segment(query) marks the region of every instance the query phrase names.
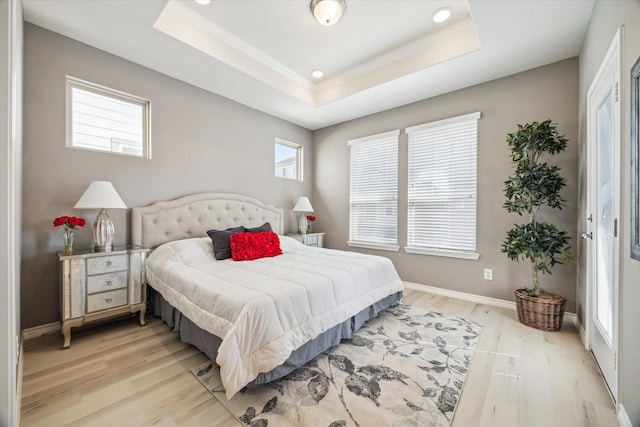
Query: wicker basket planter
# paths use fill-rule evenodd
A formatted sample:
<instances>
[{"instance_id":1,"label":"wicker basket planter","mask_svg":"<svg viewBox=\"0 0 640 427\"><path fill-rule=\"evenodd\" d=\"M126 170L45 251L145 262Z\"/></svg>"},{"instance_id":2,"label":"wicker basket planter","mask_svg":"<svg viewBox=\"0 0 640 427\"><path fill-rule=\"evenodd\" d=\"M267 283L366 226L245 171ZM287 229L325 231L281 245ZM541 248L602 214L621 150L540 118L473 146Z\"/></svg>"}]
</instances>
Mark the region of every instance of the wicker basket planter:
<instances>
[{"instance_id":1,"label":"wicker basket planter","mask_svg":"<svg viewBox=\"0 0 640 427\"><path fill-rule=\"evenodd\" d=\"M547 331L557 331L561 329L565 307L566 299L561 296L545 292L541 290L539 297L532 297L528 295L524 289L516 289L515 295L518 318L521 323L534 328Z\"/></svg>"}]
</instances>

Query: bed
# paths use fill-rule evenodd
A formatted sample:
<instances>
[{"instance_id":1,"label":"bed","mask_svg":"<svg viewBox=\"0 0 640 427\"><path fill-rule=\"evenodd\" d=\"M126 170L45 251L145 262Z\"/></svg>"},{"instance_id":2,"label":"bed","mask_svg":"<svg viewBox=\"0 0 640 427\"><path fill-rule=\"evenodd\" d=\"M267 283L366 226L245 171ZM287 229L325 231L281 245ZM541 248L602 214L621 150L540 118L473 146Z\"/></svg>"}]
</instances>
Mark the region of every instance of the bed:
<instances>
[{"instance_id":1,"label":"bed","mask_svg":"<svg viewBox=\"0 0 640 427\"><path fill-rule=\"evenodd\" d=\"M146 264L147 281L150 289L152 311L178 332L182 340L196 346L220 367L220 373L228 398L245 387L272 381L285 375L354 333L367 320L398 301L402 296L403 286L391 261L386 258L358 253L308 247L283 234L283 210L246 196L222 193L205 193L131 209L132 244L152 249ZM216 260L211 239L206 234L210 229L223 230L239 226L260 227L267 222L277 236L283 254L249 261Z\"/></svg>"}]
</instances>

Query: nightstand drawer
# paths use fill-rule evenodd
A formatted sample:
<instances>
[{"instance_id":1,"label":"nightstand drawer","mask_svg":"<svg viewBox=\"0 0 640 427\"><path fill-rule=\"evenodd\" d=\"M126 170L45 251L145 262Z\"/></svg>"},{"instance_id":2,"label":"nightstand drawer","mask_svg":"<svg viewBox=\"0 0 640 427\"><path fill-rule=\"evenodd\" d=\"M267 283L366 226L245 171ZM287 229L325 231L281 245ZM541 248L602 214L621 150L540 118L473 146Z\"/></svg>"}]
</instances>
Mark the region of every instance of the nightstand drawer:
<instances>
[{"instance_id":1,"label":"nightstand drawer","mask_svg":"<svg viewBox=\"0 0 640 427\"><path fill-rule=\"evenodd\" d=\"M318 235L314 234L310 235L306 235L305 238L305 245L310 246L318 246Z\"/></svg>"},{"instance_id":2,"label":"nightstand drawer","mask_svg":"<svg viewBox=\"0 0 640 427\"><path fill-rule=\"evenodd\" d=\"M288 233L287 236L291 237L298 241L307 246L323 248L324 246L324 238L325 232L318 232L316 233L301 234L295 233Z\"/></svg>"},{"instance_id":3,"label":"nightstand drawer","mask_svg":"<svg viewBox=\"0 0 640 427\"><path fill-rule=\"evenodd\" d=\"M91 257L87 259L87 274L91 275L107 273L111 272L127 270L128 267L127 262L127 255L115 255L111 256L107 256Z\"/></svg>"},{"instance_id":4,"label":"nightstand drawer","mask_svg":"<svg viewBox=\"0 0 640 427\"><path fill-rule=\"evenodd\" d=\"M87 312L92 312L125 305L127 304L127 289L119 289L121 290L116 290L87 296Z\"/></svg>"},{"instance_id":5,"label":"nightstand drawer","mask_svg":"<svg viewBox=\"0 0 640 427\"><path fill-rule=\"evenodd\" d=\"M127 271L119 271L119 272L89 276L87 277L87 294L91 294L123 288L127 287L127 278L128 274Z\"/></svg>"}]
</instances>

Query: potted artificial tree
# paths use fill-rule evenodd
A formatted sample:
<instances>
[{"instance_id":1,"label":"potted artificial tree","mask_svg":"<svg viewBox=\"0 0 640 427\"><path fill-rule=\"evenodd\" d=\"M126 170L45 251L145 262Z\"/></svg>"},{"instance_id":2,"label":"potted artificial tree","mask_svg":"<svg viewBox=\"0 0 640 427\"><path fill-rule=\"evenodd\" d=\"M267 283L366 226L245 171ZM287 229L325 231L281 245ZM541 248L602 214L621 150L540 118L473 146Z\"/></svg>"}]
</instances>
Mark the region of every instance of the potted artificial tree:
<instances>
[{"instance_id":1,"label":"potted artificial tree","mask_svg":"<svg viewBox=\"0 0 640 427\"><path fill-rule=\"evenodd\" d=\"M549 119L540 123L534 122L518 126L517 132L508 134L506 139L511 150L511 157L515 165L514 174L506 181L504 190L507 200L504 205L508 212L514 212L528 219L526 223L518 224L507 232L501 251L506 253L509 259L516 261L529 261L532 278L532 288L516 289L515 294L518 316L521 323L541 330L560 330L562 323L566 298L540 290L538 273L550 274L552 266L569 261L571 257L568 235L566 231L561 231L553 224L536 221L536 215L540 208L546 206L560 210L566 201L559 195L566 182L559 173L559 166L547 164L541 157L545 153L554 155L566 149L567 139L558 134L556 127Z\"/></svg>"}]
</instances>

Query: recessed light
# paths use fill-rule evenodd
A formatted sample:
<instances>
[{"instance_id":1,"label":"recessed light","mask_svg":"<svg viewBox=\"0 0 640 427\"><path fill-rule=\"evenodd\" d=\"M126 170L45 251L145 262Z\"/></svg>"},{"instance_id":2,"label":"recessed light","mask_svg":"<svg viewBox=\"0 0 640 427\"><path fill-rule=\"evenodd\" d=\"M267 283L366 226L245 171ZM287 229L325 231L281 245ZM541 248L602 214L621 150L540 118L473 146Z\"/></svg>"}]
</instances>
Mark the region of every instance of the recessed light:
<instances>
[{"instance_id":1,"label":"recessed light","mask_svg":"<svg viewBox=\"0 0 640 427\"><path fill-rule=\"evenodd\" d=\"M433 20L437 23L441 23L447 20L451 15L451 11L448 7L444 7L435 11L433 15Z\"/></svg>"},{"instance_id":2,"label":"recessed light","mask_svg":"<svg viewBox=\"0 0 640 427\"><path fill-rule=\"evenodd\" d=\"M311 73L314 78L318 79L323 77L324 73L320 70L313 70L312 73Z\"/></svg>"},{"instance_id":3,"label":"recessed light","mask_svg":"<svg viewBox=\"0 0 640 427\"><path fill-rule=\"evenodd\" d=\"M210 0L195 0L195 2L201 5L206 5L210 4Z\"/></svg>"}]
</instances>

